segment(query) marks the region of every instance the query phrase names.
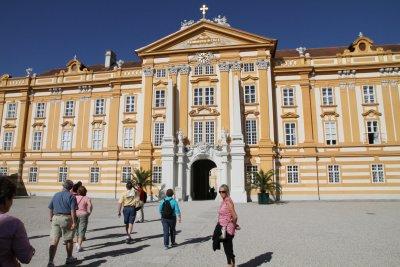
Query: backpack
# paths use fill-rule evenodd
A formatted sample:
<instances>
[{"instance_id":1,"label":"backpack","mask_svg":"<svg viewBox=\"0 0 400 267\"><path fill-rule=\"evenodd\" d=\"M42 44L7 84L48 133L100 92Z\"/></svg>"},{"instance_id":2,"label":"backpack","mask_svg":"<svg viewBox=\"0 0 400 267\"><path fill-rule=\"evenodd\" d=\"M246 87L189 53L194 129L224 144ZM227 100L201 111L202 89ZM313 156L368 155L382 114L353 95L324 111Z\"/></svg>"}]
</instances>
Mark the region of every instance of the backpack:
<instances>
[{"instance_id":1,"label":"backpack","mask_svg":"<svg viewBox=\"0 0 400 267\"><path fill-rule=\"evenodd\" d=\"M171 204L169 200L164 200L162 208L162 213L161 211L162 217L162 218L167 219L173 219L174 217L174 212L172 208Z\"/></svg>"}]
</instances>

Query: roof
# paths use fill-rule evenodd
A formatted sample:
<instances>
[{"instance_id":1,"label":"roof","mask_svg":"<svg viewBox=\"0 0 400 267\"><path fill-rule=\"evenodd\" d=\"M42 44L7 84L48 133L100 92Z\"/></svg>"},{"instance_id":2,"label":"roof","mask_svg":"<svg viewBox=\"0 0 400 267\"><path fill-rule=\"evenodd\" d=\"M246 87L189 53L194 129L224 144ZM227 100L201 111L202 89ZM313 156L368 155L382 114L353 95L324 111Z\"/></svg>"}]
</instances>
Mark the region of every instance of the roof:
<instances>
[{"instance_id":1,"label":"roof","mask_svg":"<svg viewBox=\"0 0 400 267\"><path fill-rule=\"evenodd\" d=\"M89 70L97 72L100 71L105 71L113 69L104 67L104 64L94 64L96 65L84 66ZM123 63L122 68L127 68L140 67L142 66L142 62L140 61L129 61ZM49 70L38 75L39 76L51 76L57 74L62 70L66 70L65 66L64 68L57 68L50 70Z\"/></svg>"},{"instance_id":2,"label":"roof","mask_svg":"<svg viewBox=\"0 0 400 267\"><path fill-rule=\"evenodd\" d=\"M350 48L347 46L341 46L337 47L315 48L306 49L306 53L309 53L311 57L333 56L335 56L339 53L343 53L345 49L346 49ZM277 50L275 56L276 58L287 57L298 57L299 53L294 49L286 49L282 50ZM400 52L400 44L391 44L387 45L378 45L372 46L372 48L381 47L385 50L390 50L394 52Z\"/></svg>"}]
</instances>

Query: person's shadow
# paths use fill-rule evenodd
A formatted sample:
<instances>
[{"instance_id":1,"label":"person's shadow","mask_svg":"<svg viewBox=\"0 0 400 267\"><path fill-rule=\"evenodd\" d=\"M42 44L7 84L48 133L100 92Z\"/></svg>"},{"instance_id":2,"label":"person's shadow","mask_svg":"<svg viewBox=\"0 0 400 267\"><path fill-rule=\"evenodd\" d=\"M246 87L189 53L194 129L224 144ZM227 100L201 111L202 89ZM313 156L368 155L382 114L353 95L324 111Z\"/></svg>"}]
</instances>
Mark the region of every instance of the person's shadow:
<instances>
[{"instance_id":1,"label":"person's shadow","mask_svg":"<svg viewBox=\"0 0 400 267\"><path fill-rule=\"evenodd\" d=\"M237 265L239 266L237 267L250 267L259 266L265 263L267 263L271 261L273 252L267 252L265 253L260 255L250 260L245 263Z\"/></svg>"}]
</instances>

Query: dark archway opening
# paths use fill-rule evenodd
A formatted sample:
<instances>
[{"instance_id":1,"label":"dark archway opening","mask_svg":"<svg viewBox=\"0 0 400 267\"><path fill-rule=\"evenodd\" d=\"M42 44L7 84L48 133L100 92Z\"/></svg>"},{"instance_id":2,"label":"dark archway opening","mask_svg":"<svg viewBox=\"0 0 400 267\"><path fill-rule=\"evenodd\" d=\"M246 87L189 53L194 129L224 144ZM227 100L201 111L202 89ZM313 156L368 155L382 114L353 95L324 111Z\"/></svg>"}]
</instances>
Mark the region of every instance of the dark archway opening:
<instances>
[{"instance_id":1,"label":"dark archway opening","mask_svg":"<svg viewBox=\"0 0 400 267\"><path fill-rule=\"evenodd\" d=\"M215 192L216 191L212 192L212 187L210 187L210 175L212 169L217 167L213 161L205 159L206 160L199 160L193 163L191 168L192 172L192 200L200 200L215 199Z\"/></svg>"}]
</instances>

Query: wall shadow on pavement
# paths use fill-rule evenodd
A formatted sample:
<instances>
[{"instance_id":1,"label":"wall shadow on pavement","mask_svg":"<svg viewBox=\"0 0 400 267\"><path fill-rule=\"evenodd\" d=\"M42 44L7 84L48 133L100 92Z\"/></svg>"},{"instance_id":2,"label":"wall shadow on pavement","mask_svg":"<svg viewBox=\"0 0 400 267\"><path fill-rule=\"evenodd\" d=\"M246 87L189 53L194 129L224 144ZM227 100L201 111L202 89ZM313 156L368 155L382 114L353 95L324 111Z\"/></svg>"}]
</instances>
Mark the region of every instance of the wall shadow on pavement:
<instances>
[{"instance_id":1,"label":"wall shadow on pavement","mask_svg":"<svg viewBox=\"0 0 400 267\"><path fill-rule=\"evenodd\" d=\"M100 266L108 261L106 260L103 259L103 260L94 261L94 262L88 264L80 265L75 265L77 266L84 267L82 266L87 267L95 267Z\"/></svg>"},{"instance_id":2,"label":"wall shadow on pavement","mask_svg":"<svg viewBox=\"0 0 400 267\"><path fill-rule=\"evenodd\" d=\"M184 246L182 245L192 244L203 243L208 241L211 240L211 235L209 236L194 238L187 239L183 242L178 244L178 246Z\"/></svg>"},{"instance_id":3,"label":"wall shadow on pavement","mask_svg":"<svg viewBox=\"0 0 400 267\"><path fill-rule=\"evenodd\" d=\"M84 257L83 262L84 260L99 259L109 257L116 257L120 256L137 252L145 248L151 246L149 245L142 245L140 246L131 248L127 248L115 250L112 250L103 252L95 253L95 254Z\"/></svg>"},{"instance_id":4,"label":"wall shadow on pavement","mask_svg":"<svg viewBox=\"0 0 400 267\"><path fill-rule=\"evenodd\" d=\"M127 234L123 233L114 233L112 234L111 234L99 236L88 238L88 240L104 239L113 238L118 238L123 237Z\"/></svg>"},{"instance_id":5,"label":"wall shadow on pavement","mask_svg":"<svg viewBox=\"0 0 400 267\"><path fill-rule=\"evenodd\" d=\"M99 231L112 229L119 228L123 228L126 226L122 225L118 225L114 226L111 226L99 228L91 229L86 232L94 232Z\"/></svg>"},{"instance_id":6,"label":"wall shadow on pavement","mask_svg":"<svg viewBox=\"0 0 400 267\"><path fill-rule=\"evenodd\" d=\"M29 240L42 238L45 237L49 237L49 235L35 235L37 236L33 236L28 238Z\"/></svg>"},{"instance_id":7,"label":"wall shadow on pavement","mask_svg":"<svg viewBox=\"0 0 400 267\"><path fill-rule=\"evenodd\" d=\"M271 261L273 252L266 252L266 253L259 255L245 263L237 265L239 266L237 267L249 267L260 266L265 263L267 263Z\"/></svg>"}]
</instances>

